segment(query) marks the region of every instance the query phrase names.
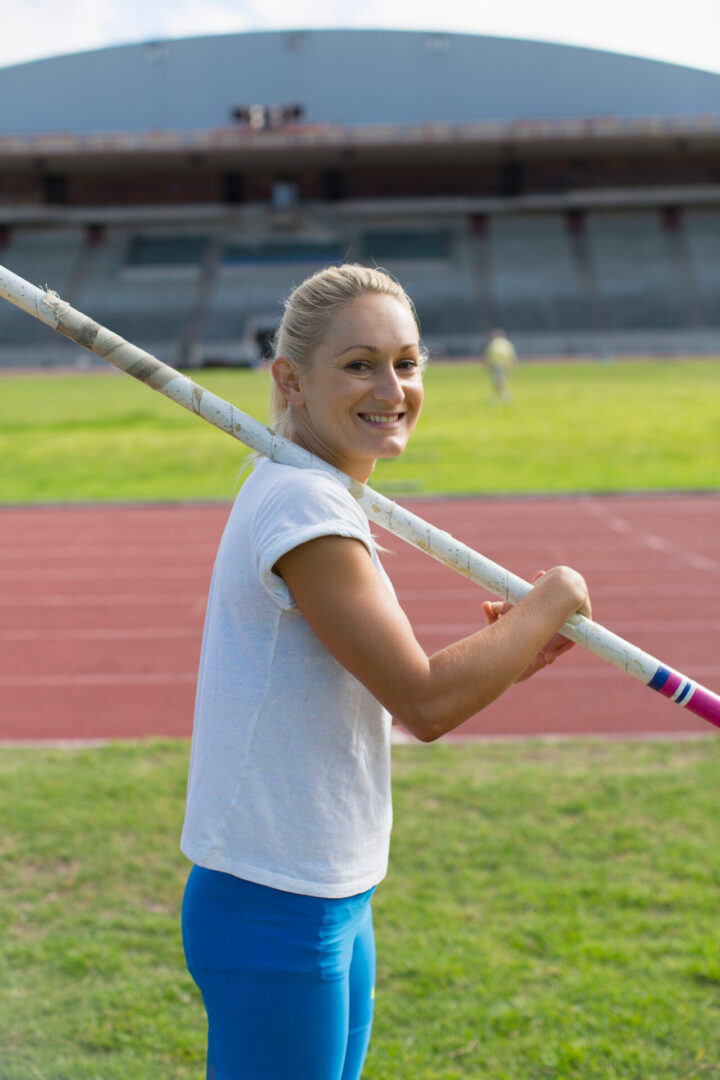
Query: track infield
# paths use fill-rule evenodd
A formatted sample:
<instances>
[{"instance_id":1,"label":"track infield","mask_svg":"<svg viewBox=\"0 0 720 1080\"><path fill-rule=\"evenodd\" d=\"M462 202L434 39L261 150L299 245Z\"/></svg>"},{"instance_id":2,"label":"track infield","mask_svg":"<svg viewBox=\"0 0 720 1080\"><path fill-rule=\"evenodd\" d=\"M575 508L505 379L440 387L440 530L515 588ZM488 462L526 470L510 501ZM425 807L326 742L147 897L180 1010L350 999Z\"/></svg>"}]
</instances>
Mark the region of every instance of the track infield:
<instances>
[{"instance_id":1,"label":"track infield","mask_svg":"<svg viewBox=\"0 0 720 1080\"><path fill-rule=\"evenodd\" d=\"M205 603L216 548L228 511L227 504L7 508L0 511L0 740L18 742L189 736ZM596 620L714 691L720 689L720 494L653 495L401 500L411 510L524 577L559 563L572 564L588 578ZM591 735L629 737L711 734L715 729L578 647L550 670L511 691L448 738ZM473 631L483 622L479 604L488 594L454 572L380 529L379 541L388 551L383 560L422 645L431 652Z\"/></svg>"}]
</instances>

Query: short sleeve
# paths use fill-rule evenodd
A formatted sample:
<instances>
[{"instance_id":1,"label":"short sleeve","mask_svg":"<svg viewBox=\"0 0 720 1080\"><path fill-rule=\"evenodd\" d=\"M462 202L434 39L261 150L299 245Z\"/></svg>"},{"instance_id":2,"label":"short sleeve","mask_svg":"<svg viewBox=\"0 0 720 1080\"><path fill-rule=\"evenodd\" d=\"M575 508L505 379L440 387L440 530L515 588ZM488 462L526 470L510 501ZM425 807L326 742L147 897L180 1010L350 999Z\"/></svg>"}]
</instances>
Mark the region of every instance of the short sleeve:
<instances>
[{"instance_id":1,"label":"short sleeve","mask_svg":"<svg viewBox=\"0 0 720 1080\"><path fill-rule=\"evenodd\" d=\"M273 567L282 556L297 546L322 536L333 535L357 539L363 543L372 557L375 551L367 517L354 499L341 483L328 474L312 469L293 469L291 474L279 478L265 495L256 512L253 528L253 541L257 573L260 581L277 605L284 610L291 610L297 606L283 579L273 572Z\"/></svg>"}]
</instances>

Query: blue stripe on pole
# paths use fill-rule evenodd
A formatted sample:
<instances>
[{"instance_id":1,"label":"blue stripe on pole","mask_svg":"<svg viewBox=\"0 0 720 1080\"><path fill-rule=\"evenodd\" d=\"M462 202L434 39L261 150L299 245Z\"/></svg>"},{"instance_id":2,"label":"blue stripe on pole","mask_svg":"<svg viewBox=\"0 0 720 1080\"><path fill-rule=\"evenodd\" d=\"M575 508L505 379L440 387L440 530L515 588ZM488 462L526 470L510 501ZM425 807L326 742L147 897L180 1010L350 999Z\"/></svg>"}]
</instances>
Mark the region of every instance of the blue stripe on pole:
<instances>
[{"instance_id":1,"label":"blue stripe on pole","mask_svg":"<svg viewBox=\"0 0 720 1080\"><path fill-rule=\"evenodd\" d=\"M660 690L665 684L670 676L670 669L661 664L657 670L651 681L647 684L649 688L656 690Z\"/></svg>"},{"instance_id":2,"label":"blue stripe on pole","mask_svg":"<svg viewBox=\"0 0 720 1080\"><path fill-rule=\"evenodd\" d=\"M688 680L681 694L675 699L677 704L682 704L685 698L687 697L693 686L692 680Z\"/></svg>"}]
</instances>

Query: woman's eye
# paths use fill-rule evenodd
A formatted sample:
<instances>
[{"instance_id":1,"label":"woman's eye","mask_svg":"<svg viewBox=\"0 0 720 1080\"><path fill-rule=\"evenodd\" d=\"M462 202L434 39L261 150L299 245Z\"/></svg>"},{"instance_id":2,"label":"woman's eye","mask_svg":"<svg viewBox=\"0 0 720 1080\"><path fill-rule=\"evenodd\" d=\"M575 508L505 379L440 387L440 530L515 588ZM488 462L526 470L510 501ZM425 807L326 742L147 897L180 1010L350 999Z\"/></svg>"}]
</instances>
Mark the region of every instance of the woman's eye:
<instances>
[{"instance_id":1,"label":"woman's eye","mask_svg":"<svg viewBox=\"0 0 720 1080\"><path fill-rule=\"evenodd\" d=\"M347 366L347 370L356 371L364 371L368 369L369 365L367 361L356 360L349 362Z\"/></svg>"},{"instance_id":2,"label":"woman's eye","mask_svg":"<svg viewBox=\"0 0 720 1080\"><path fill-rule=\"evenodd\" d=\"M398 370L405 372L411 372L418 368L418 363L413 359L410 358L399 361L396 366Z\"/></svg>"}]
</instances>

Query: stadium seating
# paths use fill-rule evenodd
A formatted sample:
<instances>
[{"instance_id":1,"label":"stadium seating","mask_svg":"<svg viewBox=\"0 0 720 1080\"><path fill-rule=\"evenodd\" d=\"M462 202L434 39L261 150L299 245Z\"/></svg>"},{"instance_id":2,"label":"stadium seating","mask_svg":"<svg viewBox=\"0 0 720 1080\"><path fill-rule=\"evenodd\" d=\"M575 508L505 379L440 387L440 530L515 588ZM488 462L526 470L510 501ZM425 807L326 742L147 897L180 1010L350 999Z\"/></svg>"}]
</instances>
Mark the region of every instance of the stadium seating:
<instances>
[{"instance_id":1,"label":"stadium seating","mask_svg":"<svg viewBox=\"0 0 720 1080\"><path fill-rule=\"evenodd\" d=\"M593 212L588 217L589 250L591 270L600 305L602 326L609 330L637 330L647 328L678 328L685 322L678 280L678 271L667 235L662 229L660 215L652 210Z\"/></svg>"},{"instance_id":2,"label":"stadium seating","mask_svg":"<svg viewBox=\"0 0 720 1080\"><path fill-rule=\"evenodd\" d=\"M416 303L425 340L436 354L465 355L479 351L493 326L501 326L519 343L525 355L665 351L713 347L713 331L720 323L720 211L708 208L688 209L674 216L652 209L593 210L582 215L579 229L560 211L494 214L481 229L468 228L467 218L449 216L431 228L410 217L393 229L345 220L340 215L319 230L308 216L298 218L297 228L275 238L219 225L134 228L129 225L109 226L103 230L16 227L0 254L1 261L35 284L47 283L82 311L172 364L253 364L279 321L283 299L297 282L323 265L346 258L384 266L401 280ZM0 366L92 362L81 350L6 304L0 304Z\"/></svg>"},{"instance_id":3,"label":"stadium seating","mask_svg":"<svg viewBox=\"0 0 720 1080\"><path fill-rule=\"evenodd\" d=\"M685 215L685 231L691 271L696 286L704 324L715 327L720 326L720 209L689 209Z\"/></svg>"},{"instance_id":4,"label":"stadium seating","mask_svg":"<svg viewBox=\"0 0 720 1080\"><path fill-rule=\"evenodd\" d=\"M515 332L577 330L588 324L581 278L574 261L569 235L561 214L549 214L499 215L493 222L489 234L489 264L494 306L494 322Z\"/></svg>"},{"instance_id":5,"label":"stadium seating","mask_svg":"<svg viewBox=\"0 0 720 1080\"><path fill-rule=\"evenodd\" d=\"M154 263L133 259L133 247L138 237L125 230L108 230L105 240L93 248L75 305L99 322L142 347L162 352L164 358L174 359L173 354L182 342L186 319L193 307L201 271L197 258L202 256L202 247L196 247L193 258L177 261L170 252L163 261Z\"/></svg>"},{"instance_id":6,"label":"stadium seating","mask_svg":"<svg viewBox=\"0 0 720 1080\"><path fill-rule=\"evenodd\" d=\"M83 230L66 228L29 228L13 231L9 242L0 252L0 261L14 272L38 287L48 286L65 297L73 287L84 235ZM54 331L3 302L0 306L0 366L14 366L41 361L47 352L67 362L70 353L76 353L78 347L60 339Z\"/></svg>"}]
</instances>

